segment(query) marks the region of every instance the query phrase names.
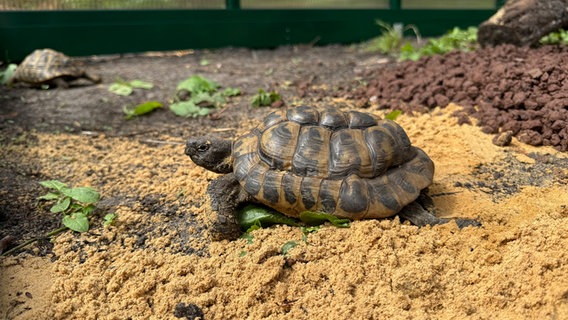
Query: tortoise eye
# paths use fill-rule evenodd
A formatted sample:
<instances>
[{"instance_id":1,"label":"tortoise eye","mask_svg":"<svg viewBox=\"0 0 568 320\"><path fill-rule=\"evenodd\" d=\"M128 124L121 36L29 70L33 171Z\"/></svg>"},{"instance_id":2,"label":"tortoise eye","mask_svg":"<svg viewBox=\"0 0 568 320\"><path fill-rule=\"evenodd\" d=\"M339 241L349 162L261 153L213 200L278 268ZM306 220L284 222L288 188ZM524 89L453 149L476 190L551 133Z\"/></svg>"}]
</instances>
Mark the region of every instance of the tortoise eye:
<instances>
[{"instance_id":1,"label":"tortoise eye","mask_svg":"<svg viewBox=\"0 0 568 320\"><path fill-rule=\"evenodd\" d=\"M202 144L198 146L197 147L197 151L200 152L204 152L208 150L209 148L209 144Z\"/></svg>"}]
</instances>

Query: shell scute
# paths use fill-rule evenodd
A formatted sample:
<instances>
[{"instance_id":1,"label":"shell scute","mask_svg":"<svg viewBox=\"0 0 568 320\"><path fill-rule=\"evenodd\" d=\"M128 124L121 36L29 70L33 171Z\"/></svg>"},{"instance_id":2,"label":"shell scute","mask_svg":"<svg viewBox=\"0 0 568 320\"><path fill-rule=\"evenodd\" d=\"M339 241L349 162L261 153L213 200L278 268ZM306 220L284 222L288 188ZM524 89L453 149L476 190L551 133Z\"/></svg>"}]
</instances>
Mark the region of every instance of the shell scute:
<instances>
[{"instance_id":1,"label":"shell scute","mask_svg":"<svg viewBox=\"0 0 568 320\"><path fill-rule=\"evenodd\" d=\"M308 106L299 106L295 108L291 108L287 110L286 116L288 120L296 122L303 125L317 125L319 121L319 114L316 109Z\"/></svg>"},{"instance_id":2,"label":"shell scute","mask_svg":"<svg viewBox=\"0 0 568 320\"><path fill-rule=\"evenodd\" d=\"M330 145L329 140L330 140L331 132L323 127L315 126L302 126L298 139L295 152L292 163L292 172L302 176L311 176L326 177L328 172Z\"/></svg>"}]
</instances>

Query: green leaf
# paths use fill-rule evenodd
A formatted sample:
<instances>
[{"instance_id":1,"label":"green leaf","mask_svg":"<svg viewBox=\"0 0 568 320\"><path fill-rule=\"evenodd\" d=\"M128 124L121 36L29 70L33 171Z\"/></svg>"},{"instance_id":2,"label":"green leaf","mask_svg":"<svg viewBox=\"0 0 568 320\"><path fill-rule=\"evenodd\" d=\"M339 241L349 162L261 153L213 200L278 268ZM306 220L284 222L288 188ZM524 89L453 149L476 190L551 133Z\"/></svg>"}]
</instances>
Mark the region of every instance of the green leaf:
<instances>
[{"instance_id":1,"label":"green leaf","mask_svg":"<svg viewBox=\"0 0 568 320\"><path fill-rule=\"evenodd\" d=\"M194 75L180 82L176 88L176 92L182 90L186 90L193 94L201 92L205 92L212 93L216 91L219 86L216 82L205 78L198 75Z\"/></svg>"},{"instance_id":2,"label":"green leaf","mask_svg":"<svg viewBox=\"0 0 568 320\"><path fill-rule=\"evenodd\" d=\"M123 96L127 96L131 94L133 91L133 87L126 83L122 83L116 82L109 86L108 91L109 91L115 94Z\"/></svg>"},{"instance_id":3,"label":"green leaf","mask_svg":"<svg viewBox=\"0 0 568 320\"><path fill-rule=\"evenodd\" d=\"M323 213L319 212L309 211L305 211L300 214L300 220L309 225L319 225L327 221L331 222L334 226L343 228L350 226L350 219L345 219L339 218L330 214Z\"/></svg>"},{"instance_id":4,"label":"green leaf","mask_svg":"<svg viewBox=\"0 0 568 320\"><path fill-rule=\"evenodd\" d=\"M275 211L266 208L266 207L250 204L240 208L237 212L237 218L242 230L246 230L255 225L260 225L258 226L265 227L274 224L286 224L292 226L299 226L299 224L293 219Z\"/></svg>"},{"instance_id":5,"label":"green leaf","mask_svg":"<svg viewBox=\"0 0 568 320\"><path fill-rule=\"evenodd\" d=\"M43 181L39 182L40 184L41 185L48 188L53 189L60 191L67 186L66 185L66 184L61 182L57 180L49 180L47 181Z\"/></svg>"},{"instance_id":6,"label":"green leaf","mask_svg":"<svg viewBox=\"0 0 568 320\"><path fill-rule=\"evenodd\" d=\"M104 221L104 226L107 226L112 225L117 217L117 214L115 213L107 213L103 218L105 222Z\"/></svg>"},{"instance_id":7,"label":"green leaf","mask_svg":"<svg viewBox=\"0 0 568 320\"><path fill-rule=\"evenodd\" d=\"M240 236L240 238L245 239L247 240L247 244L252 244L253 242L254 236L248 231L244 233Z\"/></svg>"},{"instance_id":8,"label":"green leaf","mask_svg":"<svg viewBox=\"0 0 568 320\"><path fill-rule=\"evenodd\" d=\"M51 207L50 212L55 213L63 212L69 208L71 201L72 200L68 197L66 197L64 198Z\"/></svg>"},{"instance_id":9,"label":"green leaf","mask_svg":"<svg viewBox=\"0 0 568 320\"><path fill-rule=\"evenodd\" d=\"M11 79L17 67L17 65L15 64L10 64L2 71L0 71L0 84L4 84L8 83Z\"/></svg>"},{"instance_id":10,"label":"green leaf","mask_svg":"<svg viewBox=\"0 0 568 320\"><path fill-rule=\"evenodd\" d=\"M59 198L59 194L53 193L50 192L37 198L39 200L54 200Z\"/></svg>"},{"instance_id":11,"label":"green leaf","mask_svg":"<svg viewBox=\"0 0 568 320\"><path fill-rule=\"evenodd\" d=\"M140 80L132 80L127 83L133 88L148 89L152 89L154 85L152 83Z\"/></svg>"},{"instance_id":12,"label":"green leaf","mask_svg":"<svg viewBox=\"0 0 568 320\"><path fill-rule=\"evenodd\" d=\"M61 190L63 194L67 195L73 199L83 203L93 203L97 202L100 198L100 194L92 188L88 187L77 187L75 188L64 188Z\"/></svg>"},{"instance_id":13,"label":"green leaf","mask_svg":"<svg viewBox=\"0 0 568 320\"><path fill-rule=\"evenodd\" d=\"M93 204L89 204L89 205L82 207L82 210L81 207L79 211L83 212L84 214L88 216L94 211L95 207Z\"/></svg>"},{"instance_id":14,"label":"green leaf","mask_svg":"<svg viewBox=\"0 0 568 320\"><path fill-rule=\"evenodd\" d=\"M252 97L251 104L254 107L270 106L273 103L277 101L281 100L281 95L273 91L268 93L262 89L259 89L257 94Z\"/></svg>"},{"instance_id":15,"label":"green leaf","mask_svg":"<svg viewBox=\"0 0 568 320\"><path fill-rule=\"evenodd\" d=\"M202 66L206 66L210 64L209 60L208 60L204 58L205 59L201 59L199 63Z\"/></svg>"},{"instance_id":16,"label":"green leaf","mask_svg":"<svg viewBox=\"0 0 568 320\"><path fill-rule=\"evenodd\" d=\"M78 232L85 232L89 230L89 221L87 215L81 212L76 212L69 215L64 215L62 221L63 225L72 230Z\"/></svg>"},{"instance_id":17,"label":"green leaf","mask_svg":"<svg viewBox=\"0 0 568 320\"><path fill-rule=\"evenodd\" d=\"M284 255L286 255L290 250L298 245L297 242L292 240L293 241L289 241L284 244L281 249L281 253Z\"/></svg>"},{"instance_id":18,"label":"green leaf","mask_svg":"<svg viewBox=\"0 0 568 320\"><path fill-rule=\"evenodd\" d=\"M385 115L385 119L386 119L390 120L395 121L402 112L401 110L394 110Z\"/></svg>"},{"instance_id":19,"label":"green leaf","mask_svg":"<svg viewBox=\"0 0 568 320\"><path fill-rule=\"evenodd\" d=\"M301 230L303 234L308 234L317 232L322 227L318 226L312 226L308 227L301 227Z\"/></svg>"},{"instance_id":20,"label":"green leaf","mask_svg":"<svg viewBox=\"0 0 568 320\"><path fill-rule=\"evenodd\" d=\"M241 92L238 88L234 88L228 87L223 91L223 95L227 97L233 96L237 96L241 94Z\"/></svg>"},{"instance_id":21,"label":"green leaf","mask_svg":"<svg viewBox=\"0 0 568 320\"><path fill-rule=\"evenodd\" d=\"M126 119L130 119L137 116L143 115L149 113L158 108L162 108L163 106L164 105L160 102L156 101L150 101L143 103L136 106L132 109L127 109L126 106L123 110L126 115Z\"/></svg>"},{"instance_id":22,"label":"green leaf","mask_svg":"<svg viewBox=\"0 0 568 320\"><path fill-rule=\"evenodd\" d=\"M170 105L170 110L175 114L179 116L186 117L193 117L204 116L209 115L210 109L197 106L193 101L180 101L182 102L177 102Z\"/></svg>"}]
</instances>

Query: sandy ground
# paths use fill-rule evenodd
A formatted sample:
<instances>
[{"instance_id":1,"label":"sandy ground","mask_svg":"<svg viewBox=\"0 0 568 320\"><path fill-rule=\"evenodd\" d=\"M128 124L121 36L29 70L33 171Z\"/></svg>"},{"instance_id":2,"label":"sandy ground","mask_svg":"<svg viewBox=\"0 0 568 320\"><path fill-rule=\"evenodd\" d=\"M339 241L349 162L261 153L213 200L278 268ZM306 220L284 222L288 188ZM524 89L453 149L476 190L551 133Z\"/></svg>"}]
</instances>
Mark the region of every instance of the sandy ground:
<instances>
[{"instance_id":1,"label":"sandy ground","mask_svg":"<svg viewBox=\"0 0 568 320\"><path fill-rule=\"evenodd\" d=\"M436 163L435 183L429 189L439 216L477 218L484 227L459 229L453 224L422 228L400 223L399 219L358 221L343 229L327 225L303 240L300 228L280 226L254 231L252 243L243 238L233 242L208 242L202 224L211 212L205 191L208 181L216 175L194 165L184 154L180 138L163 135L157 144L118 137L33 132L34 143L6 146L7 153L38 164L40 175L54 177L80 185L96 186L118 217L115 226L103 227L101 221L95 221L87 234L65 233L56 238L53 252L44 258L25 254L1 258L2 286L0 308L4 319L193 319L202 312L204 319L373 319L564 319L568 318L568 186L568 156L549 147L532 147L514 140L510 147L498 147L491 143L492 136L482 133L479 127L458 124L452 113L459 110L459 106L453 105L415 117L403 115L396 120L407 130L413 144L424 149ZM235 127L237 135L259 122L252 121ZM281 253L282 246L293 239L298 245L285 254ZM153 208L152 196L158 198L159 210ZM385 112L370 108L381 116Z\"/></svg>"}]
</instances>

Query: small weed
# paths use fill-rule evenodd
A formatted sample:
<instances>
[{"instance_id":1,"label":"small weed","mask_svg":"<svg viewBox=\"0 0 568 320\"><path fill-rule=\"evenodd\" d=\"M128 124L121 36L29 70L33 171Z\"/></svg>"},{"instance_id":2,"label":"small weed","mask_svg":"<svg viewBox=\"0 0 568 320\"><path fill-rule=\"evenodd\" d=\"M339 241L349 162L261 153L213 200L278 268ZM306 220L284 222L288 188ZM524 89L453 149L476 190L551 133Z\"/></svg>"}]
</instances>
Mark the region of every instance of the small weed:
<instances>
[{"instance_id":1,"label":"small weed","mask_svg":"<svg viewBox=\"0 0 568 320\"><path fill-rule=\"evenodd\" d=\"M398 23L392 25L380 20L376 20L376 24L384 30L381 35L373 39L368 42L365 49L372 52L378 52L384 54L398 54L403 43L405 31L412 30L418 42L420 42L420 35L418 29L413 25L405 25Z\"/></svg>"},{"instance_id":2,"label":"small weed","mask_svg":"<svg viewBox=\"0 0 568 320\"><path fill-rule=\"evenodd\" d=\"M50 231L43 237L38 237L30 239L19 245L7 251L2 253L2 255L7 255L45 237L52 238L61 233L69 229L77 232L84 232L88 231L90 226L89 219L95 208L95 204L100 200L100 193L89 187L81 187L69 188L66 184L56 180L41 181L40 184L43 186L52 190L37 199L53 203L49 211L53 213L61 213L63 227ZM116 214L107 214L105 217L105 225L111 224L116 217Z\"/></svg>"},{"instance_id":3,"label":"small weed","mask_svg":"<svg viewBox=\"0 0 568 320\"><path fill-rule=\"evenodd\" d=\"M128 120L141 115L147 114L153 111L158 108L162 108L163 104L159 102L155 101L149 101L138 105L131 109L126 107L127 106L123 107L123 111L126 116L124 117Z\"/></svg>"},{"instance_id":4,"label":"small weed","mask_svg":"<svg viewBox=\"0 0 568 320\"><path fill-rule=\"evenodd\" d=\"M95 208L94 204L100 199L100 194L92 188L84 187L69 188L62 182L55 180L39 182L43 186L53 190L42 196L38 197L39 200L51 201L55 202L49 212L63 214L62 221L63 225L72 230L78 232L86 232L89 228L89 217Z\"/></svg>"},{"instance_id":5,"label":"small weed","mask_svg":"<svg viewBox=\"0 0 568 320\"><path fill-rule=\"evenodd\" d=\"M274 91L270 92L266 92L265 90L261 89L259 89L258 93L252 97L251 104L253 107L257 107L270 106L274 103L282 100L281 95Z\"/></svg>"},{"instance_id":6,"label":"small weed","mask_svg":"<svg viewBox=\"0 0 568 320\"><path fill-rule=\"evenodd\" d=\"M549 34L540 39L540 43L546 45L551 45L555 44L568 45L568 31L567 31L563 29L559 29L559 30L552 32Z\"/></svg>"},{"instance_id":7,"label":"small weed","mask_svg":"<svg viewBox=\"0 0 568 320\"><path fill-rule=\"evenodd\" d=\"M9 83L17 67L17 65L15 64L9 64L4 70L0 71L0 84L5 84Z\"/></svg>"},{"instance_id":8,"label":"small weed","mask_svg":"<svg viewBox=\"0 0 568 320\"><path fill-rule=\"evenodd\" d=\"M409 42L405 43L400 49L399 60L410 60L415 61L425 56L429 56L439 54L444 54L456 50L466 51L465 52L474 50L477 46L477 27L470 27L464 30L456 27L440 37L429 39L427 43L423 46L415 47Z\"/></svg>"},{"instance_id":9,"label":"small weed","mask_svg":"<svg viewBox=\"0 0 568 320\"><path fill-rule=\"evenodd\" d=\"M117 214L115 213L108 213L110 214L106 214L103 218L104 222L103 224L104 226L108 226L113 225L117 217Z\"/></svg>"},{"instance_id":10,"label":"small weed","mask_svg":"<svg viewBox=\"0 0 568 320\"><path fill-rule=\"evenodd\" d=\"M122 79L117 78L115 82L109 86L108 90L113 93L123 96L127 96L131 94L135 88L145 89L149 89L153 88L153 83L147 82L140 80L136 80L126 81Z\"/></svg>"},{"instance_id":11,"label":"small weed","mask_svg":"<svg viewBox=\"0 0 568 320\"><path fill-rule=\"evenodd\" d=\"M195 117L208 115L212 109L219 108L227 103L227 97L235 96L240 94L240 90L235 88L226 87L224 91L218 91L220 86L215 82L206 78L202 77L198 75L194 75L180 82L176 89L176 94L174 99L174 103L170 105L170 110L179 116L188 117Z\"/></svg>"}]
</instances>

